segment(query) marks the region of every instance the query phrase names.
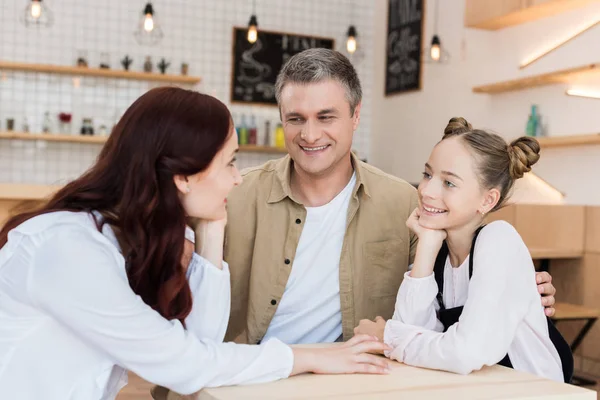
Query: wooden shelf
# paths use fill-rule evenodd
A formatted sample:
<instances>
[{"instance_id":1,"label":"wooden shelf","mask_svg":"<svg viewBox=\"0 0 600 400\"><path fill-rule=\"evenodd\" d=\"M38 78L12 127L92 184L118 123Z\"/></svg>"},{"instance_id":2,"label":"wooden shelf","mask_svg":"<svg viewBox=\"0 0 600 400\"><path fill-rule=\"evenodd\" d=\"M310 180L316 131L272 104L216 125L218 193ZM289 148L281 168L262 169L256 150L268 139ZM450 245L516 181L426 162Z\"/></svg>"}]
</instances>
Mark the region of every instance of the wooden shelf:
<instances>
[{"instance_id":1,"label":"wooden shelf","mask_svg":"<svg viewBox=\"0 0 600 400\"><path fill-rule=\"evenodd\" d=\"M0 71L17 71L32 72L78 76L85 76L109 78L149 81L165 82L185 84L197 84L202 78L193 76L173 75L109 69L105 69L84 67L26 63L21 63L4 61L0 61Z\"/></svg>"},{"instance_id":2,"label":"wooden shelf","mask_svg":"<svg viewBox=\"0 0 600 400\"><path fill-rule=\"evenodd\" d=\"M240 152L262 153L283 154L287 154L287 149L285 148L281 148L268 146L254 145L240 145Z\"/></svg>"},{"instance_id":3,"label":"wooden shelf","mask_svg":"<svg viewBox=\"0 0 600 400\"><path fill-rule=\"evenodd\" d=\"M565 303L555 303L555 308L556 312L552 319L557 320L579 319L596 318L600 317L600 310L595 308L580 305Z\"/></svg>"},{"instance_id":4,"label":"wooden shelf","mask_svg":"<svg viewBox=\"0 0 600 400\"><path fill-rule=\"evenodd\" d=\"M0 139L32 140L40 140L56 142L86 143L102 144L106 142L107 138L106 136L80 135L59 134L49 133L45 134L41 133L13 132L0 132Z\"/></svg>"},{"instance_id":5,"label":"wooden shelf","mask_svg":"<svg viewBox=\"0 0 600 400\"><path fill-rule=\"evenodd\" d=\"M58 134L50 133L46 134L38 133L14 132L5 132L0 132L0 139L27 140L40 140L56 142L104 144L107 140L107 136L72 135L66 134ZM262 153L269 154L286 154L287 150L284 148L266 146L250 145L240 145L240 151L243 152Z\"/></svg>"},{"instance_id":6,"label":"wooden shelf","mask_svg":"<svg viewBox=\"0 0 600 400\"><path fill-rule=\"evenodd\" d=\"M42 185L30 184L8 183L0 183L0 200L43 200L61 188L61 186L55 185Z\"/></svg>"},{"instance_id":7,"label":"wooden shelf","mask_svg":"<svg viewBox=\"0 0 600 400\"><path fill-rule=\"evenodd\" d=\"M597 0L530 0L526 1L518 0L467 0L465 12L465 27L491 30L496 30L529 22L559 14L594 3Z\"/></svg>"},{"instance_id":8,"label":"wooden shelf","mask_svg":"<svg viewBox=\"0 0 600 400\"><path fill-rule=\"evenodd\" d=\"M588 65L537 75L491 84L474 87L472 91L476 93L495 94L525 89L553 84L560 83L573 83L581 79L584 79L598 73L600 70L600 64L590 64Z\"/></svg>"},{"instance_id":9,"label":"wooden shelf","mask_svg":"<svg viewBox=\"0 0 600 400\"><path fill-rule=\"evenodd\" d=\"M583 256L583 250L560 249L546 248L529 248L532 259L536 260L545 259L566 259L579 258Z\"/></svg>"},{"instance_id":10,"label":"wooden shelf","mask_svg":"<svg viewBox=\"0 0 600 400\"><path fill-rule=\"evenodd\" d=\"M569 135L565 136L545 137L536 138L541 145L542 149L553 148L558 148L578 146L591 145L600 145L600 134L587 134L585 135Z\"/></svg>"}]
</instances>

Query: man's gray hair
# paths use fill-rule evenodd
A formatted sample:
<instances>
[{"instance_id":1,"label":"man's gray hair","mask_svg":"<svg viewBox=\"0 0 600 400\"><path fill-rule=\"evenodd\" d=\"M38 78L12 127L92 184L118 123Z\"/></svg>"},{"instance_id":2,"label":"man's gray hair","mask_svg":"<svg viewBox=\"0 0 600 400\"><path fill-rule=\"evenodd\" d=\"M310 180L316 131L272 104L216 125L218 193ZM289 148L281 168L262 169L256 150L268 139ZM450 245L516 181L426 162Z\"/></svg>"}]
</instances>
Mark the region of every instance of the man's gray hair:
<instances>
[{"instance_id":1,"label":"man's gray hair","mask_svg":"<svg viewBox=\"0 0 600 400\"><path fill-rule=\"evenodd\" d=\"M349 102L351 115L353 115L356 107L361 102L362 96L362 91L359 79L356 70L348 59L344 55L337 51L323 48L313 48L301 52L291 57L284 65L277 77L275 88L277 103L281 106L281 94L285 84L292 83L307 84L320 82L325 80L332 79L342 84L345 89L347 101Z\"/></svg>"}]
</instances>

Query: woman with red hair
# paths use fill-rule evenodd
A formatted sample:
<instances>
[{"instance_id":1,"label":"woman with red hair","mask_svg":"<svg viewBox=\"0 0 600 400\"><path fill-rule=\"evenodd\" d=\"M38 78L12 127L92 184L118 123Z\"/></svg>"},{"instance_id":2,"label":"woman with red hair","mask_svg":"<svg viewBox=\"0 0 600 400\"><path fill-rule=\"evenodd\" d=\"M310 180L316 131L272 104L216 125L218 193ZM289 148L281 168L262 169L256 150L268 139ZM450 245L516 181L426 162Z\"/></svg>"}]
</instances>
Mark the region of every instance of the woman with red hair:
<instances>
[{"instance_id":1,"label":"woman with red hair","mask_svg":"<svg viewBox=\"0 0 600 400\"><path fill-rule=\"evenodd\" d=\"M204 387L265 382L304 372L331 373L385 373L386 361L368 353L382 351L387 346L364 334L335 349L293 349L275 339L257 346L222 343L229 315L230 293L228 265L222 260L227 194L242 179L233 162L238 149L237 138L228 108L214 97L178 88L153 88L133 103L117 124L93 167L63 188L38 210L12 217L0 231L0 387L5 398L58 400L114 398L126 382L127 369L143 378L183 394L193 393Z\"/></svg>"}]
</instances>

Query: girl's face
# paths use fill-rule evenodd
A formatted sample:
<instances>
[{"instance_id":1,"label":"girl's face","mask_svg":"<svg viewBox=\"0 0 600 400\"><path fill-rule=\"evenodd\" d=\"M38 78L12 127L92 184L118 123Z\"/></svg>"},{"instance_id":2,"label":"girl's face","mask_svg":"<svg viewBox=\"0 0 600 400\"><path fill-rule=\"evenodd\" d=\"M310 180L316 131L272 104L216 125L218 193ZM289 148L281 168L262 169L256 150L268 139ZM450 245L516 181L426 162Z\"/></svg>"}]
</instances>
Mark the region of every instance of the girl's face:
<instances>
[{"instance_id":1,"label":"girl's face","mask_svg":"<svg viewBox=\"0 0 600 400\"><path fill-rule=\"evenodd\" d=\"M421 215L419 221L420 225L430 229L451 231L459 229L467 225L481 223L482 215L491 210L498 201L498 191L494 189L489 190L482 187L478 175L476 160L461 138L458 136L443 140L435 146L426 164L422 180L418 188Z\"/></svg>"}]
</instances>

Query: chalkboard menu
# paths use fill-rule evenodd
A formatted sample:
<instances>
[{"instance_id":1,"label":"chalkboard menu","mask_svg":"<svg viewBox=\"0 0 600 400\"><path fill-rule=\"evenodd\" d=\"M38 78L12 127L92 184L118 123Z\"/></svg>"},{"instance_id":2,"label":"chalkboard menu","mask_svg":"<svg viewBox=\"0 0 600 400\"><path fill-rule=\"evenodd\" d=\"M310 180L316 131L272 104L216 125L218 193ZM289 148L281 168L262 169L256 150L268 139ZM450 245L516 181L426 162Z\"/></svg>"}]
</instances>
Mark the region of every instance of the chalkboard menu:
<instances>
[{"instance_id":1,"label":"chalkboard menu","mask_svg":"<svg viewBox=\"0 0 600 400\"><path fill-rule=\"evenodd\" d=\"M231 90L231 102L256 103L271 105L276 105L275 90L276 77L285 62L292 56L304 50L311 48L334 48L334 39L258 30L258 37L256 43L249 43L247 39L247 28L241 28L235 27L233 34L233 70Z\"/></svg>"},{"instance_id":2,"label":"chalkboard menu","mask_svg":"<svg viewBox=\"0 0 600 400\"><path fill-rule=\"evenodd\" d=\"M424 10L424 0L389 0L388 7L388 21L386 54L385 93L387 95L406 92L421 89L422 67L422 61Z\"/></svg>"}]
</instances>

